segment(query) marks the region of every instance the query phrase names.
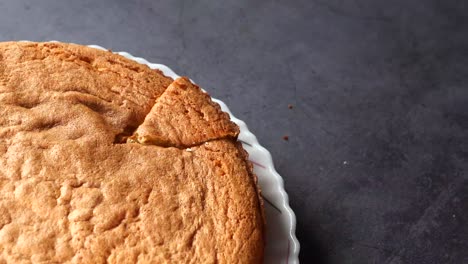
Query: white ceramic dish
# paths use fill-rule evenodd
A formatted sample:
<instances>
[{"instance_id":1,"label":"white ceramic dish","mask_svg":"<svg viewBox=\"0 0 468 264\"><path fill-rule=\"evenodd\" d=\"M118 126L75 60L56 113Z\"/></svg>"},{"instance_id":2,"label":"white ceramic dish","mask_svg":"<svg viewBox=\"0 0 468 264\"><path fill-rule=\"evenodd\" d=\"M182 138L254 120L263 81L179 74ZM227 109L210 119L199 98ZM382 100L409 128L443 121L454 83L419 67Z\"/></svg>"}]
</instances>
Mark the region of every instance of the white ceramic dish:
<instances>
[{"instance_id":1,"label":"white ceramic dish","mask_svg":"<svg viewBox=\"0 0 468 264\"><path fill-rule=\"evenodd\" d=\"M288 196L285 191L282 177L276 171L274 167L271 155L266 149L259 144L255 136L248 129L245 123L234 116L223 102L214 98L213 101L217 102L225 112L229 113L232 119L240 128L239 140L242 142L244 147L249 154L249 158L254 165L254 171L258 177L260 186L264 200L267 226L266 229L266 239L265 264L294 264L299 263L298 256L300 245L295 235L296 223L296 218L293 212L289 206ZM115 52L118 54L142 64L146 64L153 69L160 69L165 75L174 78L180 77L168 67L164 65L151 63L142 58L135 57L126 52ZM103 50L108 50L96 45L90 45L90 47Z\"/></svg>"}]
</instances>

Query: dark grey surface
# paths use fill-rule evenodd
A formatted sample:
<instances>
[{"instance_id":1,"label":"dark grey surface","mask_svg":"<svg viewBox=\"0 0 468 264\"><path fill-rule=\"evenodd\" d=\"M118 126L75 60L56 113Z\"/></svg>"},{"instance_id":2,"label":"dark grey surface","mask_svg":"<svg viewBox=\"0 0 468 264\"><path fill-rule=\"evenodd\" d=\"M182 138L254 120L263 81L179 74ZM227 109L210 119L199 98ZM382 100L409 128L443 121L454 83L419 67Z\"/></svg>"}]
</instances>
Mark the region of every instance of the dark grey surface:
<instances>
[{"instance_id":1,"label":"dark grey surface","mask_svg":"<svg viewBox=\"0 0 468 264\"><path fill-rule=\"evenodd\" d=\"M124 50L152 61L167 64L179 73L190 76L216 97L226 102L233 112L247 123L262 144L271 151L278 170L285 180L285 185L298 220L297 235L301 243L301 263L468 263L468 9L466 1L340 1L334 0L306 1L172 1L164 3L153 1L49 1L36 1L0 1L0 40L26 39L40 41L53 39L84 44L97 44L116 50ZM288 143L281 138L289 134ZM291 111L287 104L295 105Z\"/></svg>"}]
</instances>

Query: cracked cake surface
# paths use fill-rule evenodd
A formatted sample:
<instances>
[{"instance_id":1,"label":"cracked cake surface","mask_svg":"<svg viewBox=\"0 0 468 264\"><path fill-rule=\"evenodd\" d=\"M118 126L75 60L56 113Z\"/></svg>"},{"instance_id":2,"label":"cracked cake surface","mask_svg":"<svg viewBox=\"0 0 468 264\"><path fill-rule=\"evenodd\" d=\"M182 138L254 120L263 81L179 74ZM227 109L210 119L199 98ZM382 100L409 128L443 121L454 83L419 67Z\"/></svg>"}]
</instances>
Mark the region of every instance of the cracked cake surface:
<instances>
[{"instance_id":1,"label":"cracked cake surface","mask_svg":"<svg viewBox=\"0 0 468 264\"><path fill-rule=\"evenodd\" d=\"M209 96L186 78L171 79L160 72L112 53L73 44L56 43L0 42L0 263L261 263L263 259L264 235L263 211L256 180L246 153L236 139L239 129Z\"/></svg>"}]
</instances>

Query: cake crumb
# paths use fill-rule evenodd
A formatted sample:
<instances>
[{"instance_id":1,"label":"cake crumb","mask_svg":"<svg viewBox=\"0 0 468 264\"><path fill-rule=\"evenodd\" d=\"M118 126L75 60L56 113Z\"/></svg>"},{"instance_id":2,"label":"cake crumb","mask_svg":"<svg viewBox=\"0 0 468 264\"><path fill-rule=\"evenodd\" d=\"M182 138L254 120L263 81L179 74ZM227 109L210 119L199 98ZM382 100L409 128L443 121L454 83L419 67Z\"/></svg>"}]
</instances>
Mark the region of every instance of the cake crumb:
<instances>
[{"instance_id":1,"label":"cake crumb","mask_svg":"<svg viewBox=\"0 0 468 264\"><path fill-rule=\"evenodd\" d=\"M293 109L293 105L292 104L288 104L288 108L291 109Z\"/></svg>"},{"instance_id":2,"label":"cake crumb","mask_svg":"<svg viewBox=\"0 0 468 264\"><path fill-rule=\"evenodd\" d=\"M288 141L289 140L289 136L285 135L284 137L283 135L283 140Z\"/></svg>"}]
</instances>

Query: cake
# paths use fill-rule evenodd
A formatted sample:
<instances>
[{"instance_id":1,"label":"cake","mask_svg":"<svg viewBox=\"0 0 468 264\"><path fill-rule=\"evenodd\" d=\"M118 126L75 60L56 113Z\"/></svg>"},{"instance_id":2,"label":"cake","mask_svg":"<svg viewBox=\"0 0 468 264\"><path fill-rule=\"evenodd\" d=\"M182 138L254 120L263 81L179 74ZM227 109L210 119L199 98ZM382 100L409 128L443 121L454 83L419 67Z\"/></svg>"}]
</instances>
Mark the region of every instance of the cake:
<instances>
[{"instance_id":1,"label":"cake","mask_svg":"<svg viewBox=\"0 0 468 264\"><path fill-rule=\"evenodd\" d=\"M171 79L160 72L110 52L73 44L56 43L0 42L0 263L263 263L264 223L263 208L256 179L246 153L237 139L239 129L209 96L186 78Z\"/></svg>"}]
</instances>

